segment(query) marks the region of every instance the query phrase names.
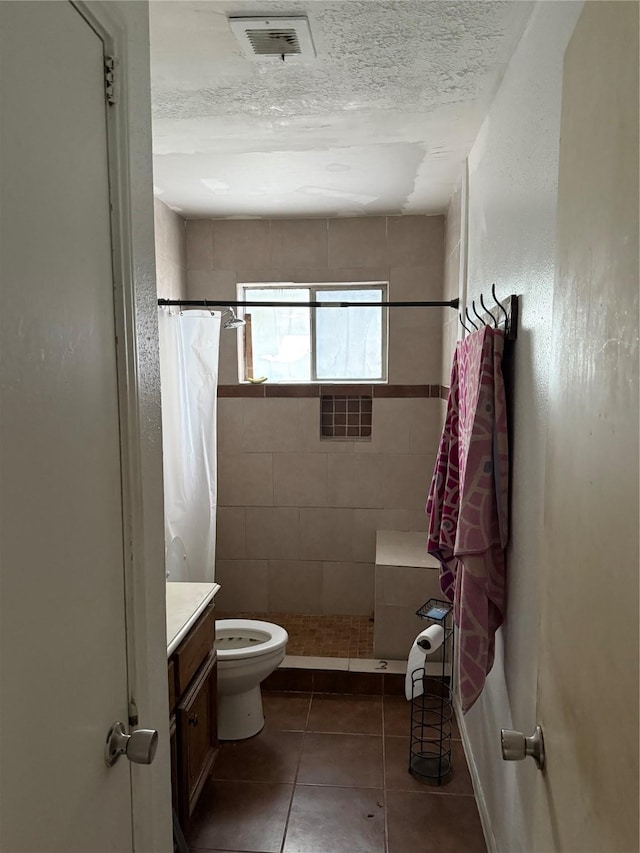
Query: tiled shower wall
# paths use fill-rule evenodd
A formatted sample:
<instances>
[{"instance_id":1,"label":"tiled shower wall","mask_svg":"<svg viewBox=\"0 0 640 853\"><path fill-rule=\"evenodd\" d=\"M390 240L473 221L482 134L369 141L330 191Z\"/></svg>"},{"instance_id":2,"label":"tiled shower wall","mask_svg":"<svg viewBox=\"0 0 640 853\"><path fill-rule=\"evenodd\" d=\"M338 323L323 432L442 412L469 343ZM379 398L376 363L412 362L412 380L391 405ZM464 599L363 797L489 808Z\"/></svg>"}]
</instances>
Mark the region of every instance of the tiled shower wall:
<instances>
[{"instance_id":1,"label":"tiled shower wall","mask_svg":"<svg viewBox=\"0 0 640 853\"><path fill-rule=\"evenodd\" d=\"M288 391L278 386L238 384L236 331L222 331L218 407L218 528L216 578L223 586L216 601L222 610L366 615L373 614L375 529L425 530L424 504L431 476L441 421L440 389L443 309L390 309L389 350L389 386L374 386L374 391L395 396L373 396L373 427L371 441L320 439L320 399L316 388L290 390L316 396L271 396ZM236 299L238 282L328 282L388 280L390 300L442 300L444 264L444 216L293 220L191 220L187 222L188 298ZM341 387L333 385L330 392L340 394Z\"/></svg>"}]
</instances>

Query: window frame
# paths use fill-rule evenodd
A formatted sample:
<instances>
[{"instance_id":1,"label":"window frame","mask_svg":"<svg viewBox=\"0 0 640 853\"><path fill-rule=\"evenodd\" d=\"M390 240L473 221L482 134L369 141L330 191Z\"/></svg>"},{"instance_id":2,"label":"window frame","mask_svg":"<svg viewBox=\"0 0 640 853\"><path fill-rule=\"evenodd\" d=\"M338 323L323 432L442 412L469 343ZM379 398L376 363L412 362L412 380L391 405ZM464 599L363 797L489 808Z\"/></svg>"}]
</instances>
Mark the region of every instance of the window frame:
<instances>
[{"instance_id":1,"label":"window frame","mask_svg":"<svg viewBox=\"0 0 640 853\"><path fill-rule=\"evenodd\" d=\"M320 310L332 310L309 306L310 316L311 378L304 380L273 380L272 384L287 385L292 384L303 385L307 384L322 385L358 385L387 384L389 373L389 312L387 306L381 305L381 312L381 377L376 379L356 378L324 379L318 378L316 361L317 355L316 312ZM387 302L389 298L389 282L381 280L369 281L347 282L242 282L237 284L238 301L247 301L246 290L309 290L309 302L318 301L316 293L330 291L349 291L381 289L381 302ZM238 336L238 376L242 375L241 384L250 384L246 369L246 324L242 334ZM252 307L238 306L238 316L245 318L245 314L251 314ZM265 297L266 302L271 301Z\"/></svg>"}]
</instances>

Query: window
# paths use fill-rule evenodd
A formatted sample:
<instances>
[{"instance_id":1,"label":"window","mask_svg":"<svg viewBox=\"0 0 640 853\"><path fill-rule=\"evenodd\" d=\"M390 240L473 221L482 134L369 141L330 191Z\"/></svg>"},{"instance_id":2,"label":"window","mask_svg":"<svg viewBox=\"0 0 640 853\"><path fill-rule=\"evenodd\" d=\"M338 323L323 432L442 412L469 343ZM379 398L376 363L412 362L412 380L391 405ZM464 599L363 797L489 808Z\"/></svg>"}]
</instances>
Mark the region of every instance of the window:
<instances>
[{"instance_id":1,"label":"window","mask_svg":"<svg viewBox=\"0 0 640 853\"><path fill-rule=\"evenodd\" d=\"M302 304L289 307L248 307L243 311L246 324L244 328L243 377L244 381L265 377L271 382L289 383L302 382L373 382L387 381L387 310L384 306L342 307L312 307ZM300 285L294 284L245 284L239 286L239 300L254 301L300 303L382 302L387 300L387 284L380 282Z\"/></svg>"}]
</instances>

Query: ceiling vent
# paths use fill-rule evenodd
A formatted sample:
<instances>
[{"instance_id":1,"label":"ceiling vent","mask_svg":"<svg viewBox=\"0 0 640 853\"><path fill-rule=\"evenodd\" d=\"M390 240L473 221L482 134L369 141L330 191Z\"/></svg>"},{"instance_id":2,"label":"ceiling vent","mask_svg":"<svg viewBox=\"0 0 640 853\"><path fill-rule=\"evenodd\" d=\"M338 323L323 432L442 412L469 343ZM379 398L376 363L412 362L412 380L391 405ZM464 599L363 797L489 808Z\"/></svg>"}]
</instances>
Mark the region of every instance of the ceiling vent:
<instances>
[{"instance_id":1,"label":"ceiling vent","mask_svg":"<svg viewBox=\"0 0 640 853\"><path fill-rule=\"evenodd\" d=\"M253 59L269 57L285 60L291 58L305 59L314 58L316 54L307 17L272 17L268 18L246 17L229 18L231 28L247 56Z\"/></svg>"}]
</instances>

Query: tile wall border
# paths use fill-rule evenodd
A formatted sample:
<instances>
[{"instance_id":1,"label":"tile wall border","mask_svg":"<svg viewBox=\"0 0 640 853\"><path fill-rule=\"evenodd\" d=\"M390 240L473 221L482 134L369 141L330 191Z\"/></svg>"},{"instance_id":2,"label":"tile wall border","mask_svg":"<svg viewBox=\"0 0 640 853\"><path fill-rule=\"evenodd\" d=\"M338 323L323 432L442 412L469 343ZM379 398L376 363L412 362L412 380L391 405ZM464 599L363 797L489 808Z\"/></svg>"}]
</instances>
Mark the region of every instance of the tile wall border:
<instances>
[{"instance_id":1,"label":"tile wall border","mask_svg":"<svg viewBox=\"0 0 640 853\"><path fill-rule=\"evenodd\" d=\"M327 385L315 384L266 384L256 385L247 383L218 386L218 397L275 398L318 398L324 395L338 396L345 395L369 395L375 398L434 398L447 399L449 388L437 384L430 385L418 384L391 384L379 385L357 384L331 384Z\"/></svg>"}]
</instances>

